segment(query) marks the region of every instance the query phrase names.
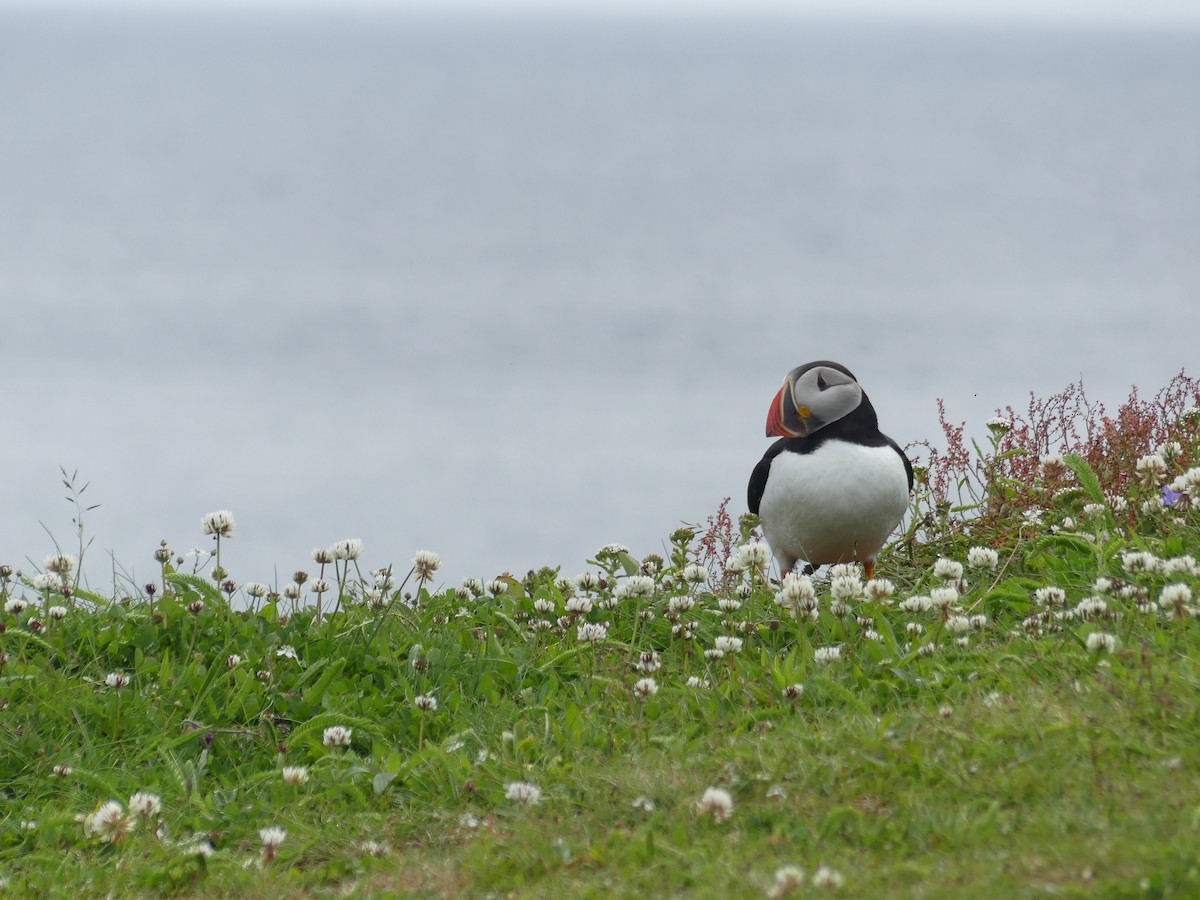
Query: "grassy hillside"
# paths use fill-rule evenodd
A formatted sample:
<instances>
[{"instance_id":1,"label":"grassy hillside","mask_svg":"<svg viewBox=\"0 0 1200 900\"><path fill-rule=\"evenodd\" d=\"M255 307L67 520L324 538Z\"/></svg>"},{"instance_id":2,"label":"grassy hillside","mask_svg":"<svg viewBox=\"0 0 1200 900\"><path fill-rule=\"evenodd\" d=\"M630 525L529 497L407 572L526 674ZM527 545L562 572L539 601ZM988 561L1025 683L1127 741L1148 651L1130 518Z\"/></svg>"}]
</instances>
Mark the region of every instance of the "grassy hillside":
<instances>
[{"instance_id":1,"label":"grassy hillside","mask_svg":"<svg viewBox=\"0 0 1200 900\"><path fill-rule=\"evenodd\" d=\"M452 894L523 896L806 896L837 892L856 897L1197 896L1200 756L1200 567L1200 384L1181 375L1150 402L1134 397L1112 417L1073 389L992 421L982 447L949 422L943 447L916 452L921 481L908 528L881 557L875 581L864 583L857 565L777 581L750 518L734 523L722 508L704 524L671 534L668 559L606 546L587 564L447 587L438 583L436 554L420 553L403 568L370 568L359 541L341 541L286 586L236 582L237 560L222 543L237 526L227 512L204 517L215 554L197 560L158 548L162 579L111 598L81 588L77 559L62 553L31 574L0 567L0 876L13 896L250 896Z\"/></svg>"}]
</instances>

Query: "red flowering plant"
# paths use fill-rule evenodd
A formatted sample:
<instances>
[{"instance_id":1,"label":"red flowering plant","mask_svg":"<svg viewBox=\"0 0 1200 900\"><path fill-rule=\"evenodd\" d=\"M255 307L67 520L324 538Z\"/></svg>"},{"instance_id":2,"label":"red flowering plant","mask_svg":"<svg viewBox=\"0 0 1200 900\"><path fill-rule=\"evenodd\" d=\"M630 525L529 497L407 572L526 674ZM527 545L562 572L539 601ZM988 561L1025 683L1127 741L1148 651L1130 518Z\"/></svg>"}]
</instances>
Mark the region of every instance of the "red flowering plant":
<instances>
[{"instance_id":1,"label":"red flowering plant","mask_svg":"<svg viewBox=\"0 0 1200 900\"><path fill-rule=\"evenodd\" d=\"M989 421L986 447L966 437L965 424L948 421L943 400L937 400L944 442L942 448L924 440L906 447L918 476L915 512L905 540L911 545L919 537L928 541L971 534L973 540L1008 543L1030 522L1038 521L1048 508L1104 500L1117 520L1132 526L1142 503L1159 495L1169 500L1167 482L1196 461L1200 443L1200 380L1181 372L1150 399L1143 399L1136 386L1114 415L1109 415L1104 405L1088 398L1082 380L1044 399L1030 393L1027 412L1019 413L1010 405ZM1137 479L1139 460L1169 447L1161 477Z\"/></svg>"}]
</instances>

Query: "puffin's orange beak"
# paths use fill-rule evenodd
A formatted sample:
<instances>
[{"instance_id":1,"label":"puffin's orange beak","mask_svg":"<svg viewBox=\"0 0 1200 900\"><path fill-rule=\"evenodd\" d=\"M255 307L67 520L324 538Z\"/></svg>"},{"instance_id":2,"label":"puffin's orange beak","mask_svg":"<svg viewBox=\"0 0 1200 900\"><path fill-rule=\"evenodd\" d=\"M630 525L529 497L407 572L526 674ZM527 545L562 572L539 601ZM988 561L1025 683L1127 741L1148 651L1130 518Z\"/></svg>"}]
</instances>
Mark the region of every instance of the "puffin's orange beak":
<instances>
[{"instance_id":1,"label":"puffin's orange beak","mask_svg":"<svg viewBox=\"0 0 1200 900\"><path fill-rule=\"evenodd\" d=\"M794 410L790 387L790 381L784 383L772 402L769 410L766 427L766 437L797 437L806 435L805 420L808 409ZM801 430L793 430L784 424L789 419L798 424ZM791 416L785 414L792 411Z\"/></svg>"}]
</instances>

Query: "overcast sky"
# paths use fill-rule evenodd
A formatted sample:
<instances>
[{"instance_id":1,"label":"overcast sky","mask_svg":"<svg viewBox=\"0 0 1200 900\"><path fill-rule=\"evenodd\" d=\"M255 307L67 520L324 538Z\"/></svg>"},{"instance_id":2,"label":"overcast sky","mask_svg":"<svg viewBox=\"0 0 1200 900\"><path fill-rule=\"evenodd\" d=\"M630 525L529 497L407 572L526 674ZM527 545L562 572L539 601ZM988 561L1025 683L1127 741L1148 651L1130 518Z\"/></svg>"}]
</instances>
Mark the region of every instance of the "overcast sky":
<instances>
[{"instance_id":1,"label":"overcast sky","mask_svg":"<svg viewBox=\"0 0 1200 900\"><path fill-rule=\"evenodd\" d=\"M640 14L828 16L915 19L1041 21L1200 25L1200 2L1196 0L0 0L0 8L62 6L100 8L116 6L165 9L195 7L208 8L295 10L328 9L366 9L453 12L564 12Z\"/></svg>"}]
</instances>

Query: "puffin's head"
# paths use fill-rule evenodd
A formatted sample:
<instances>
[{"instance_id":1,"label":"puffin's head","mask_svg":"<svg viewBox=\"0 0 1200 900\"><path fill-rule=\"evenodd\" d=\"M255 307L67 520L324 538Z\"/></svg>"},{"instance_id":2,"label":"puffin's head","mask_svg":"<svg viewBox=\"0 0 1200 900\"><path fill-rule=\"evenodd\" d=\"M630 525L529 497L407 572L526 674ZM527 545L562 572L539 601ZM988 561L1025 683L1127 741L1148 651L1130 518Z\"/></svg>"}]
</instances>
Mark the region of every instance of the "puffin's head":
<instances>
[{"instance_id":1,"label":"puffin's head","mask_svg":"<svg viewBox=\"0 0 1200 900\"><path fill-rule=\"evenodd\" d=\"M859 406L864 396L861 388L854 376L843 365L823 360L808 363L789 372L771 405L767 420L766 435L777 437L800 437L807 436L825 426L846 416Z\"/></svg>"}]
</instances>

